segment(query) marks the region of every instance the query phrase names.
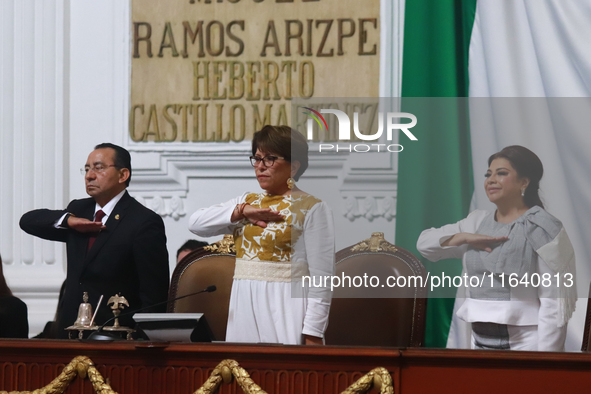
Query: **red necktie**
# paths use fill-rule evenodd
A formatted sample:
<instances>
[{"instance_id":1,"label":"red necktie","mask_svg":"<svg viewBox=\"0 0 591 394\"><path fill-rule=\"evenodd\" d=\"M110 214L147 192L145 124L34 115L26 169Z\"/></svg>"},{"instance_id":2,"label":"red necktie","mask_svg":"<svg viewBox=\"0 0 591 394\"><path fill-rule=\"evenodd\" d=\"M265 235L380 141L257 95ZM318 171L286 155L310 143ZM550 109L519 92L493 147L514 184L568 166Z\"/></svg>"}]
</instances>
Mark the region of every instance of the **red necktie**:
<instances>
[{"instance_id":1,"label":"red necktie","mask_svg":"<svg viewBox=\"0 0 591 394\"><path fill-rule=\"evenodd\" d=\"M106 214L101 210L98 210L95 215L94 223L95 222L102 222L102 220ZM90 250L94 243L98 234L99 233L95 233L94 235L89 238L88 245L88 250Z\"/></svg>"}]
</instances>

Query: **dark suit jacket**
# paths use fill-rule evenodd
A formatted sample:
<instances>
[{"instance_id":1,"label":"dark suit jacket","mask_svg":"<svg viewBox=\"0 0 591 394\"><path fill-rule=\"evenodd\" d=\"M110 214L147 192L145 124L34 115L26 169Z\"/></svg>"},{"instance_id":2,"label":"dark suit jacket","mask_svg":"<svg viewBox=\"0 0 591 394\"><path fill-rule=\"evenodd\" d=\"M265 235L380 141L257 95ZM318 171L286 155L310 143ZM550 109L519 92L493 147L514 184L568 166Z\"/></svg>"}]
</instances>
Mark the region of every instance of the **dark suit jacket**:
<instances>
[{"instance_id":1,"label":"dark suit jacket","mask_svg":"<svg viewBox=\"0 0 591 394\"><path fill-rule=\"evenodd\" d=\"M100 325L114 315L106 303L111 296L121 293L129 302L129 308L123 311L133 310L167 300L169 281L169 268L164 225L160 216L139 203L126 192L114 208L105 224L107 228L99 233L92 248L87 252L88 240L92 234L82 233L69 229L58 229L53 225L64 213L69 212L78 217L93 220L95 205L95 201L91 198L71 201L66 210L34 210L23 215L20 221L20 227L28 233L44 239L66 242L67 248L67 274L65 291L62 306L58 310L58 337L67 337L64 328L73 324L76 319L84 291L89 293L89 301L95 309L101 294L105 296L99 309L95 322ZM146 311L147 312L165 312L166 304ZM131 317L120 319L120 325L133 325Z\"/></svg>"}]
</instances>

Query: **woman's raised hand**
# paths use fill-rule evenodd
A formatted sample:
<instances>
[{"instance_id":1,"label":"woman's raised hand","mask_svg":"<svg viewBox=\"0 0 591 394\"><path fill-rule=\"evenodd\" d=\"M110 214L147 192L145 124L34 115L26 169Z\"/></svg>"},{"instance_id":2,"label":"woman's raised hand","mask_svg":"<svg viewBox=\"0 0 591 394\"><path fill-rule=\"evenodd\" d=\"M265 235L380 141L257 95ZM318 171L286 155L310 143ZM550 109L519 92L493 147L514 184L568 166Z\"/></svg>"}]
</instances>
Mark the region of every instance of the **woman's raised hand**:
<instances>
[{"instance_id":1,"label":"woman's raised hand","mask_svg":"<svg viewBox=\"0 0 591 394\"><path fill-rule=\"evenodd\" d=\"M271 210L270 208L256 208L249 205L245 205L242 214L245 219L249 220L253 224L265 228L268 222L274 222L284 220L284 216L279 213L281 212Z\"/></svg>"},{"instance_id":2,"label":"woman's raised hand","mask_svg":"<svg viewBox=\"0 0 591 394\"><path fill-rule=\"evenodd\" d=\"M506 237L494 237L485 235L469 233L457 233L447 240L440 245L443 246L460 246L466 244L473 246L474 248L488 252L492 252L492 249L502 243L507 241L510 238Z\"/></svg>"}]
</instances>

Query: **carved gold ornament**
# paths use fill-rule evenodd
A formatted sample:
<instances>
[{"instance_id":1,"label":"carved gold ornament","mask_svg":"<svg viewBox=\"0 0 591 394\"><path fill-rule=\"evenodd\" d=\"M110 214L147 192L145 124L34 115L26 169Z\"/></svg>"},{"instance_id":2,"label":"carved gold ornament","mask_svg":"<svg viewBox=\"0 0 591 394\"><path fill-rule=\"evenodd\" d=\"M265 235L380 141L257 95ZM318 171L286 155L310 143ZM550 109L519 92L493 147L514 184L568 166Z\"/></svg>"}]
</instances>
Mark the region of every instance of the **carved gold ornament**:
<instances>
[{"instance_id":1,"label":"carved gold ornament","mask_svg":"<svg viewBox=\"0 0 591 394\"><path fill-rule=\"evenodd\" d=\"M252 380L247 372L234 360L223 360L216 368L215 368L207 381L193 394L213 394L217 393L222 383L230 384L235 377L237 383L245 394L268 394ZM374 388L381 394L393 394L394 392L392 381L390 374L385 368L379 367L374 369L359 379L340 394L364 394Z\"/></svg>"},{"instance_id":2,"label":"carved gold ornament","mask_svg":"<svg viewBox=\"0 0 591 394\"><path fill-rule=\"evenodd\" d=\"M359 379L357 381L340 394L363 394L374 388L381 394L393 394L394 390L391 375L385 368L379 367L374 369Z\"/></svg>"},{"instance_id":3,"label":"carved gold ornament","mask_svg":"<svg viewBox=\"0 0 591 394\"><path fill-rule=\"evenodd\" d=\"M210 245L204 247L205 250L210 251L214 253L224 254L228 254L235 253L236 251L234 243L233 235L229 234L225 234L223 239Z\"/></svg>"},{"instance_id":4,"label":"carved gold ornament","mask_svg":"<svg viewBox=\"0 0 591 394\"><path fill-rule=\"evenodd\" d=\"M63 394L76 376L82 379L89 378L95 393L100 394L117 394L104 380L102 376L95 367L91 359L85 356L77 356L63 370L61 374L45 387L32 391L0 391L0 394ZM214 394L218 392L222 383L231 384L234 378L244 394L267 394L267 392L260 388L250 377L247 371L239 365L237 361L226 359L217 365L207 380L194 394ZM380 367L374 369L359 379L340 394L364 394L374 388L381 394L393 394L394 392L392 380L390 374L385 368Z\"/></svg>"},{"instance_id":5,"label":"carved gold ornament","mask_svg":"<svg viewBox=\"0 0 591 394\"><path fill-rule=\"evenodd\" d=\"M390 243L384 239L384 234L380 232L375 232L377 233L372 233L371 238L362 241L349 249L353 252L364 252L362 251L379 252L385 251L388 252L397 252L398 250L396 246Z\"/></svg>"},{"instance_id":6,"label":"carved gold ornament","mask_svg":"<svg viewBox=\"0 0 591 394\"><path fill-rule=\"evenodd\" d=\"M64 368L61 374L50 383L43 388L32 391L0 391L0 394L62 394L66 390L73 379L77 376L83 379L88 377L91 382L96 394L117 394L109 385L105 383L104 379L95 367L93 362L88 357L82 356L77 356Z\"/></svg>"},{"instance_id":7,"label":"carved gold ornament","mask_svg":"<svg viewBox=\"0 0 591 394\"><path fill-rule=\"evenodd\" d=\"M245 394L268 394L263 390L252 380L247 372L234 360L223 360L213 371L209 378L207 380L194 394L212 394L217 393L222 382L230 384L235 377L237 383Z\"/></svg>"}]
</instances>

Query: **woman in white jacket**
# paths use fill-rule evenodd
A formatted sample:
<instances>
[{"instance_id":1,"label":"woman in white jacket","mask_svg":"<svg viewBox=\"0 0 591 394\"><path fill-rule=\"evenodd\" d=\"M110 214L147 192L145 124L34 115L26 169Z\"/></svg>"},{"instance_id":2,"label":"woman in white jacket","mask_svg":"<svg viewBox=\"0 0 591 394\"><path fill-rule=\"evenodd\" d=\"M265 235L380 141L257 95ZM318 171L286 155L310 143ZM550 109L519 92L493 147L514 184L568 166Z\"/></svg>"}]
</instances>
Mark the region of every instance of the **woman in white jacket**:
<instances>
[{"instance_id":1,"label":"woman in white jacket","mask_svg":"<svg viewBox=\"0 0 591 394\"><path fill-rule=\"evenodd\" d=\"M416 247L422 255L431 261L452 258L462 258L467 279L478 277L478 285L475 280L467 280L466 299L457 312L458 317L472 325L472 347L482 349L497 349L563 351L567 324L573 312L576 299L574 251L561 222L545 211L538 194L539 184L543 174L543 166L536 154L521 146L508 146L488 159L489 166L484 185L488 199L498 207L494 212L476 210L464 219L457 223L422 231Z\"/></svg>"},{"instance_id":2,"label":"woman in white jacket","mask_svg":"<svg viewBox=\"0 0 591 394\"><path fill-rule=\"evenodd\" d=\"M332 214L326 203L298 189L295 183L308 166L308 145L302 134L286 126L267 126L253 135L251 161L259 184L264 192L244 194L225 203L197 210L190 218L189 230L198 235L206 237L223 234L233 233L236 247L236 264L230 302L226 342L257 342L291 344L322 344L328 321L330 302L330 292L325 288L312 286L321 282L315 278L323 278L334 274L334 232Z\"/></svg>"}]
</instances>

